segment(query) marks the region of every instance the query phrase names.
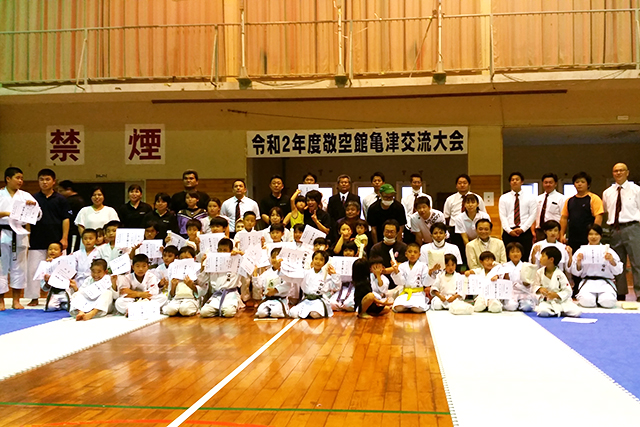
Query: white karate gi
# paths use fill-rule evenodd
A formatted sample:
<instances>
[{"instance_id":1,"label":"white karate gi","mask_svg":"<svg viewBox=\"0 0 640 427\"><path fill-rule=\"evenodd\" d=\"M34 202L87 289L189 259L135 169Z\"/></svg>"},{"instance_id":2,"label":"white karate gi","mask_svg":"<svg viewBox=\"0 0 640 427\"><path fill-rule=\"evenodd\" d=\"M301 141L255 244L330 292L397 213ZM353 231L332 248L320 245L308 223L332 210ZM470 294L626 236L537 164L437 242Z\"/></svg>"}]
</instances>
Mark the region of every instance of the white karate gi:
<instances>
[{"instance_id":1,"label":"white karate gi","mask_svg":"<svg viewBox=\"0 0 640 427\"><path fill-rule=\"evenodd\" d=\"M500 313L503 309L503 305L501 301L496 299L491 299L487 300L483 295L477 295L474 301L474 312L481 312L487 309L492 313ZM476 275L478 275L489 280L494 276L499 275L500 265L493 268L487 273L483 267L472 269Z\"/></svg>"},{"instance_id":2,"label":"white karate gi","mask_svg":"<svg viewBox=\"0 0 640 427\"><path fill-rule=\"evenodd\" d=\"M48 293L44 311L56 311L63 310L70 311L70 297L73 293L73 289L70 287L68 293L66 290L54 288L48 284L45 280L40 280L40 289ZM45 274L50 275L58 264L60 257L51 261L48 266L47 270Z\"/></svg>"},{"instance_id":3,"label":"white karate gi","mask_svg":"<svg viewBox=\"0 0 640 427\"><path fill-rule=\"evenodd\" d=\"M429 264L429 252L433 252L440 251L445 253L443 254L451 254L456 257L457 265L461 265L463 262L458 246L446 242L441 246L439 247L433 242L425 244L420 247L420 256L419 260L423 263L428 266ZM431 286L440 272L444 270L444 264L441 270L435 270L432 275L428 279L427 286Z\"/></svg>"},{"instance_id":4,"label":"white karate gi","mask_svg":"<svg viewBox=\"0 0 640 427\"><path fill-rule=\"evenodd\" d=\"M624 266L616 252L612 250L606 251L612 255L617 265L613 266L606 260L601 264L585 264L583 259L581 271L577 269L577 255L584 252L583 248L579 248L576 252L573 257L571 272L574 275L582 278L578 286L579 292L577 295L578 305L585 307L595 307L599 305L605 308L615 308L617 300L617 291L615 277L623 272ZM604 252L606 246L602 245L598 245Z\"/></svg>"},{"instance_id":5,"label":"white karate gi","mask_svg":"<svg viewBox=\"0 0 640 427\"><path fill-rule=\"evenodd\" d=\"M543 287L558 294L559 298L552 301L542 300L541 295L536 311L539 317L544 317L559 316L563 315L571 317L580 317L581 311L577 305L571 301L572 290L567 278L563 272L558 268L555 269L550 279L545 274L545 266L537 270L533 286L533 292L537 293L540 288Z\"/></svg>"},{"instance_id":6,"label":"white karate gi","mask_svg":"<svg viewBox=\"0 0 640 427\"><path fill-rule=\"evenodd\" d=\"M93 300L89 298L85 291L85 289L93 285L95 282L92 277L88 277L80 288L79 285L79 291L75 293L71 296L71 308L69 312L71 316L75 317L79 312L78 308L74 304L74 299L88 301L92 303L91 309L97 309L98 311L94 317L102 317L113 311L113 302L115 297L117 297L117 291L113 290L112 286L101 292L100 296ZM84 313L90 311L92 310L88 310Z\"/></svg>"},{"instance_id":7,"label":"white karate gi","mask_svg":"<svg viewBox=\"0 0 640 427\"><path fill-rule=\"evenodd\" d=\"M563 272L570 273L570 268L568 267L569 261L569 256L566 245L558 241L554 243L549 243L546 239L535 243L532 248L532 255L535 248L539 247L541 249L536 253L535 260L535 264L539 267L541 267L540 262L541 250L552 245L561 251L562 259L558 265L558 266Z\"/></svg>"},{"instance_id":8,"label":"white karate gi","mask_svg":"<svg viewBox=\"0 0 640 427\"><path fill-rule=\"evenodd\" d=\"M304 294L304 299L290 310L291 317L298 318L305 318L310 317L315 318L328 317L332 317L333 313L329 300L329 296L332 292L336 292L341 286L341 280L338 274L330 275L326 273L326 268L322 268L318 273L313 268L305 271L305 275L300 287Z\"/></svg>"},{"instance_id":9,"label":"white karate gi","mask_svg":"<svg viewBox=\"0 0 640 427\"><path fill-rule=\"evenodd\" d=\"M228 273L202 273L202 283L206 285L210 286L211 296L206 303L202 306L201 313L201 317L209 317L220 316L228 318L235 316L241 305L241 298L237 288L240 286L240 276L236 273L226 272Z\"/></svg>"},{"instance_id":10,"label":"white karate gi","mask_svg":"<svg viewBox=\"0 0 640 427\"><path fill-rule=\"evenodd\" d=\"M88 255L84 247L79 250L74 252L72 255L76 261L76 270L77 272L75 278L76 283L79 289L87 278L88 279L92 275L90 270L92 261L97 259L99 254L98 248L94 248Z\"/></svg>"},{"instance_id":11,"label":"white karate gi","mask_svg":"<svg viewBox=\"0 0 640 427\"><path fill-rule=\"evenodd\" d=\"M16 244L15 252L12 251L12 245L14 233L9 226L9 217L1 217L0 223L0 295L9 291L9 275L11 278L11 289L25 289L27 282L25 274L28 268L27 255L29 244L29 240L28 235L17 235L15 240ZM12 197L6 187L0 190L0 211L7 212L12 212L14 201L32 201L38 204L31 194L21 190L17 190ZM42 218L42 213L40 209L38 219ZM24 228L27 223L21 223Z\"/></svg>"},{"instance_id":12,"label":"white karate gi","mask_svg":"<svg viewBox=\"0 0 640 427\"><path fill-rule=\"evenodd\" d=\"M425 288L429 286L429 277L428 266L424 263L418 260L412 267L408 260L398 266L399 274L392 274L393 281L399 288L400 295L394 299L393 311L400 312L410 310L417 313L425 312L429 307L429 302L425 294Z\"/></svg>"},{"instance_id":13,"label":"white karate gi","mask_svg":"<svg viewBox=\"0 0 640 427\"><path fill-rule=\"evenodd\" d=\"M501 300L504 309L508 311L513 311L520 310L526 312L533 311L537 303L537 297L533 293L530 284L525 285L522 281L520 273L522 268L525 264L530 266L533 264L520 262L515 266L512 261L510 261L496 268L496 272L499 277L503 279L507 273L509 276L509 280L513 281L513 290L512 299L506 300Z\"/></svg>"},{"instance_id":14,"label":"white karate gi","mask_svg":"<svg viewBox=\"0 0 640 427\"><path fill-rule=\"evenodd\" d=\"M459 298L450 303L446 299L447 299L457 293L457 281L464 276L456 272L450 275L443 271L436 277L434 282L431 286L431 296L432 294L431 307L434 310L441 310L446 309L453 314L460 315L469 315L473 313L474 307L463 300L467 295L460 295L462 299ZM437 292L441 293L445 297L445 302L436 296Z\"/></svg>"},{"instance_id":15,"label":"white karate gi","mask_svg":"<svg viewBox=\"0 0 640 427\"><path fill-rule=\"evenodd\" d=\"M104 259L108 263L113 260L126 253L130 253L128 251L119 248L111 247L110 243L106 243L97 247L98 251L98 255L95 257L98 259Z\"/></svg>"},{"instance_id":16,"label":"white karate gi","mask_svg":"<svg viewBox=\"0 0 640 427\"><path fill-rule=\"evenodd\" d=\"M169 316L174 316L179 315L187 317L196 315L200 307L198 295L201 291L201 289L198 283L203 283L202 280L203 275L199 274L197 279L194 281L198 290L195 292L185 284L183 280L181 280L177 283L175 292L173 297L169 296L169 300L162 308L162 313ZM167 287L170 296L172 288L171 282L172 270L172 265L170 265L166 272L166 276L169 282Z\"/></svg>"},{"instance_id":17,"label":"white karate gi","mask_svg":"<svg viewBox=\"0 0 640 427\"><path fill-rule=\"evenodd\" d=\"M376 299L381 300L385 300L389 291L389 287L390 281L388 277L384 275L381 275L382 283L379 283L374 273L370 273L370 281L373 293Z\"/></svg>"},{"instance_id":18,"label":"white karate gi","mask_svg":"<svg viewBox=\"0 0 640 427\"><path fill-rule=\"evenodd\" d=\"M288 298L291 288L290 283L283 280L280 276L278 272L271 268L259 276L252 278L254 289L258 289L264 294L267 289L272 288L276 289L277 293L270 297L265 295L262 302L258 307L256 313L256 317L263 318L269 317L280 318L289 317Z\"/></svg>"},{"instance_id":19,"label":"white karate gi","mask_svg":"<svg viewBox=\"0 0 640 427\"><path fill-rule=\"evenodd\" d=\"M123 289L129 289L133 291L144 292L149 292L151 295L150 301L156 302L161 309L167 302L167 297L159 291L158 285L159 281L156 275L149 271L148 270L141 281L138 280L134 272L118 277L118 291L120 295L115 302L115 307L118 313L125 315L128 313L128 308L131 303L135 302L137 298L129 297L122 293Z\"/></svg>"}]
</instances>

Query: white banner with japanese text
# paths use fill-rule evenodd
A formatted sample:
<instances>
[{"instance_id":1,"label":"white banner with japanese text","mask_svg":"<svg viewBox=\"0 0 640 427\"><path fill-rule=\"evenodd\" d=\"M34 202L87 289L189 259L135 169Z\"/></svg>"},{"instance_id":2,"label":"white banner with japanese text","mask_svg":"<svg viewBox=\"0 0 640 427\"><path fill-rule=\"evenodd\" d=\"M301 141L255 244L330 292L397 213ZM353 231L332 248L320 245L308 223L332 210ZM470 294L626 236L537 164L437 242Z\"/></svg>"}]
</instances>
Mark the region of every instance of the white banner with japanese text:
<instances>
[{"instance_id":1,"label":"white banner with japanese text","mask_svg":"<svg viewBox=\"0 0 640 427\"><path fill-rule=\"evenodd\" d=\"M83 165L85 149L84 129L83 125L66 125L62 126L47 126L46 131L46 165L56 166L63 165Z\"/></svg>"},{"instance_id":2,"label":"white banner with japanese text","mask_svg":"<svg viewBox=\"0 0 640 427\"><path fill-rule=\"evenodd\" d=\"M165 129L164 124L129 124L125 126L125 164L133 164L137 165L146 164L165 164Z\"/></svg>"},{"instance_id":3,"label":"white banner with japanese text","mask_svg":"<svg viewBox=\"0 0 640 427\"><path fill-rule=\"evenodd\" d=\"M467 154L468 144L468 127L456 126L452 127L422 127L404 128L305 130L247 131L247 153L249 158L282 157L315 157L338 156L417 155L442 154Z\"/></svg>"}]
</instances>

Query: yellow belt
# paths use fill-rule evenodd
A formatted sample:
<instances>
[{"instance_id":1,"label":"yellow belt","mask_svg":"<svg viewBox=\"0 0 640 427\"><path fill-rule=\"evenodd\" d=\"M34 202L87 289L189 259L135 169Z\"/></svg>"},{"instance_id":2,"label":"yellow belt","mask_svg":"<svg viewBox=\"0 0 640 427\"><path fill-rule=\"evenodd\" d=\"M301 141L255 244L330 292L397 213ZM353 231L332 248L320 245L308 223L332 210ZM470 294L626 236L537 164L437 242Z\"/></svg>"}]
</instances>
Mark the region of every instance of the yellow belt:
<instances>
[{"instance_id":1,"label":"yellow belt","mask_svg":"<svg viewBox=\"0 0 640 427\"><path fill-rule=\"evenodd\" d=\"M408 295L408 299L411 299L413 293L425 292L423 287L419 287L417 288L404 288L404 289L401 295L403 294L407 294Z\"/></svg>"}]
</instances>

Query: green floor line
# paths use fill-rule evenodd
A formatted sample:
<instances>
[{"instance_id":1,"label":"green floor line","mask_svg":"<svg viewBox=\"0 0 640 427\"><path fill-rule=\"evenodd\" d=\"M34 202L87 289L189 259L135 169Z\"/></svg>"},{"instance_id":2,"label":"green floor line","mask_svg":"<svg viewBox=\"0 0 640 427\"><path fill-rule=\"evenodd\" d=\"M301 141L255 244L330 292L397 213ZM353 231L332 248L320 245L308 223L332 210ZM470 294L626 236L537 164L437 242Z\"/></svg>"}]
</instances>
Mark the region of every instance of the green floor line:
<instances>
[{"instance_id":1,"label":"green floor line","mask_svg":"<svg viewBox=\"0 0 640 427\"><path fill-rule=\"evenodd\" d=\"M360 409L341 409L307 408L246 408L224 407L202 407L198 411L232 411L255 412L298 412L337 413L369 413L392 414L442 415L450 415L450 412L422 411L386 410ZM187 410L187 407L149 406L112 405L82 404L54 403L19 402L0 402L0 406L29 406L52 407L100 408L113 409L137 409L160 410Z\"/></svg>"}]
</instances>

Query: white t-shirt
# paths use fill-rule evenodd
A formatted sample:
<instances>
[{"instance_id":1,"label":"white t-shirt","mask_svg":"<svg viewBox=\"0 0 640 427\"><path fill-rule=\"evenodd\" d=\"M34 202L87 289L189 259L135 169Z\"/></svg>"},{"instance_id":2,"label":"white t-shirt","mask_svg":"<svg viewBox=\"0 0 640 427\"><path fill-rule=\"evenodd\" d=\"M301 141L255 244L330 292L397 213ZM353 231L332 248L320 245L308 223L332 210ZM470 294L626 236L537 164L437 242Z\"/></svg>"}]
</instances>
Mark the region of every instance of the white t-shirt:
<instances>
[{"instance_id":1,"label":"white t-shirt","mask_svg":"<svg viewBox=\"0 0 640 427\"><path fill-rule=\"evenodd\" d=\"M96 210L91 206L87 206L80 210L75 220L75 224L84 227L85 229L89 228L94 229L101 228L110 221L115 220L119 221L120 220L116 211L112 208L108 206L103 206L101 210Z\"/></svg>"},{"instance_id":2,"label":"white t-shirt","mask_svg":"<svg viewBox=\"0 0 640 427\"><path fill-rule=\"evenodd\" d=\"M455 229L455 233L459 234L466 233L468 237L469 241L474 240L477 236L475 225L481 219L488 219L490 222L491 220L490 216L486 212L478 211L477 212L473 220L469 218L468 214L464 212L456 216L454 220Z\"/></svg>"}]
</instances>

